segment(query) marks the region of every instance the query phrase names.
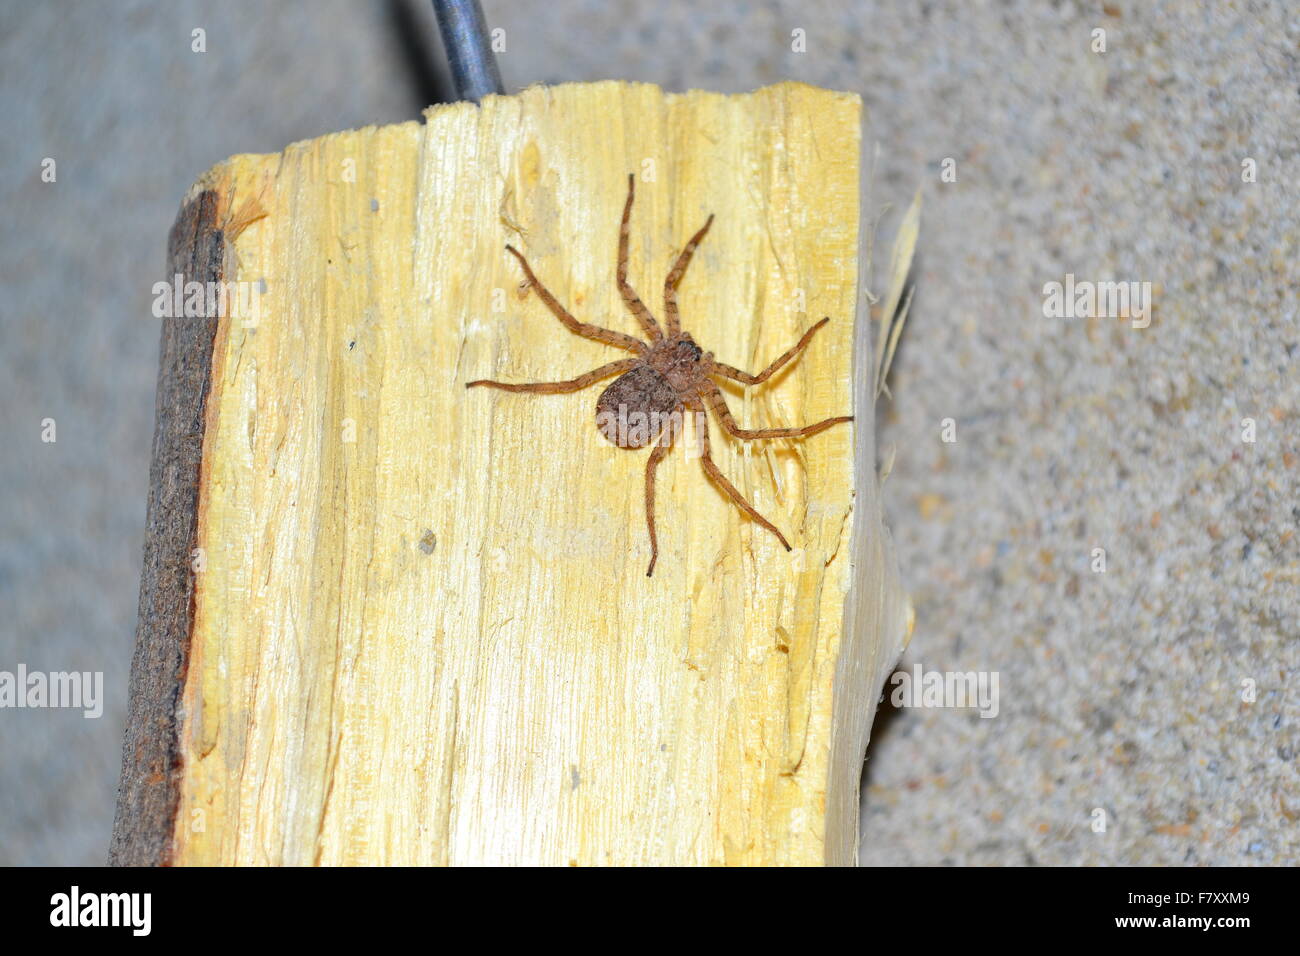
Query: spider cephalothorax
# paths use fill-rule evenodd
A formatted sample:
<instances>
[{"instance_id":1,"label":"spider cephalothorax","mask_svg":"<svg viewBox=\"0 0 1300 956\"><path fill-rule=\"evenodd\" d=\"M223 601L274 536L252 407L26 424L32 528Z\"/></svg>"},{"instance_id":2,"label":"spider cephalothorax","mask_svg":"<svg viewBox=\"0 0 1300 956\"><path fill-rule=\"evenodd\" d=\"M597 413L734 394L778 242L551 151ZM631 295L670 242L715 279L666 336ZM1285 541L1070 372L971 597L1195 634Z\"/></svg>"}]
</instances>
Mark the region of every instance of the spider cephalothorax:
<instances>
[{"instance_id":1,"label":"spider cephalothorax","mask_svg":"<svg viewBox=\"0 0 1300 956\"><path fill-rule=\"evenodd\" d=\"M467 387L488 386L512 392L571 393L612 375L619 377L602 392L597 402L596 425L609 441L622 448L640 448L655 442L646 470L646 513L652 552L647 577L653 573L658 553L654 513L655 469L684 428L686 411L693 413L702 465L709 477L750 517L777 536L788 552L791 548L784 536L749 504L712 461L705 407L712 409L728 433L742 440L810 436L853 417L843 416L796 428L742 429L735 423L720 389L709 376L716 375L750 385L763 383L793 358L830 319L824 318L805 332L797 344L756 376L717 362L680 328L676 291L695 250L712 223L712 215L686 245L664 282L665 331L627 282L629 219L634 196L634 177L629 175L627 196L620 227L617 282L624 301L641 326L648 341L576 320L537 279L523 255L510 246L505 247L521 264L528 283L563 324L577 334L630 351L636 357L615 361L569 381L515 384L484 380L469 381Z\"/></svg>"}]
</instances>

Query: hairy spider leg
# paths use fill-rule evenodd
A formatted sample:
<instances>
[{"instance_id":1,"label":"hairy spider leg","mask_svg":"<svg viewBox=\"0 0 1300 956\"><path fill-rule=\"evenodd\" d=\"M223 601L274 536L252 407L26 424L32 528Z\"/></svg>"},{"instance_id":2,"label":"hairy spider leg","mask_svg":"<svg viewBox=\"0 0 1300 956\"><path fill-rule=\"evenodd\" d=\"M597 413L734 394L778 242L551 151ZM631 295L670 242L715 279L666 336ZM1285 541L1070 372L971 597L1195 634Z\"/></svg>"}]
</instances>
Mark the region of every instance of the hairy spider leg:
<instances>
[{"instance_id":1,"label":"hairy spider leg","mask_svg":"<svg viewBox=\"0 0 1300 956\"><path fill-rule=\"evenodd\" d=\"M714 217L711 213L704 225L699 229L683 249L665 280L664 298L667 333L670 338L680 333L680 322L677 297L677 288L680 283L696 249L709 230Z\"/></svg>"},{"instance_id":2,"label":"hairy spider leg","mask_svg":"<svg viewBox=\"0 0 1300 956\"><path fill-rule=\"evenodd\" d=\"M701 463L707 475L720 486L742 510L760 525L773 533L780 541L786 551L792 550L790 544L777 528L754 508L721 472L711 458L709 428L702 404L696 400L688 406L702 414L691 417L695 419L701 444Z\"/></svg>"},{"instance_id":3,"label":"hairy spider leg","mask_svg":"<svg viewBox=\"0 0 1300 956\"><path fill-rule=\"evenodd\" d=\"M651 547L651 556L646 576L651 577L657 560L658 552L654 507L655 497L655 473L659 464L673 445L677 429L669 426L662 434L658 443L649 456L646 469L646 486L645 497L646 515Z\"/></svg>"},{"instance_id":4,"label":"hairy spider leg","mask_svg":"<svg viewBox=\"0 0 1300 956\"><path fill-rule=\"evenodd\" d=\"M637 319L647 337L651 343L663 339L664 335L655 319L627 281L630 214L634 196L634 174L628 174L628 193L620 225L617 266L616 270L617 284L625 304Z\"/></svg>"},{"instance_id":5,"label":"hairy spider leg","mask_svg":"<svg viewBox=\"0 0 1300 956\"><path fill-rule=\"evenodd\" d=\"M733 380L752 385L764 382L796 356L800 351L806 347L814 334L829 322L829 317L825 317L820 322L808 329L796 344L759 374L754 375L721 363L713 363L716 373Z\"/></svg>"},{"instance_id":6,"label":"hairy spider leg","mask_svg":"<svg viewBox=\"0 0 1300 956\"><path fill-rule=\"evenodd\" d=\"M492 380L477 380L467 383L466 387L487 386L510 392L546 393L550 394L574 392L604 378L623 373L640 364L642 360L635 358L629 358L616 361L600 367L576 378L567 381L516 384L500 382Z\"/></svg>"},{"instance_id":7,"label":"hairy spider leg","mask_svg":"<svg viewBox=\"0 0 1300 956\"><path fill-rule=\"evenodd\" d=\"M640 340L620 332L581 322L568 312L537 278L524 256L510 245L505 248L519 261L525 273L529 285L537 290L539 296L556 317L572 332L603 343L641 354L647 351L648 347Z\"/></svg>"},{"instance_id":8,"label":"hairy spider leg","mask_svg":"<svg viewBox=\"0 0 1300 956\"><path fill-rule=\"evenodd\" d=\"M734 437L744 440L801 437L805 437L817 434L837 424L853 421L853 416L840 416L826 419L808 426L755 429L746 429L739 427L735 421L717 384L706 379L700 386L706 394L711 408L717 414L724 429Z\"/></svg>"}]
</instances>

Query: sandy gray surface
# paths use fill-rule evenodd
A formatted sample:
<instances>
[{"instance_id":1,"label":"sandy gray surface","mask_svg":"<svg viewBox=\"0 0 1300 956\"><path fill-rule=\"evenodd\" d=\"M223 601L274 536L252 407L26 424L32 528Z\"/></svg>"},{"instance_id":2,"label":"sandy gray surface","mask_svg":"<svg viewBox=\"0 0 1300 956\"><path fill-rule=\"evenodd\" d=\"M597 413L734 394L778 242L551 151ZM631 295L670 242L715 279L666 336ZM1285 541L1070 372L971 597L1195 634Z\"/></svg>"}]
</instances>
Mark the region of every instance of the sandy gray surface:
<instances>
[{"instance_id":1,"label":"sandy gray surface","mask_svg":"<svg viewBox=\"0 0 1300 956\"><path fill-rule=\"evenodd\" d=\"M882 146L877 196L903 204L918 185L926 193L913 314L892 382L897 401L881 412L882 442L899 450L884 497L919 620L905 666L998 672L1001 710L994 720L963 710L900 708L878 719L866 779L864 863L1294 863L1300 849L1300 709L1292 682L1300 662L1297 466L1300 125L1300 21L1282 5L1010 2L710 4L706 13L682 3L486 1L490 21L506 29L505 83L622 78L735 92L787 78L861 92ZM348 127L414 118L441 90L431 16L424 3L0 3L0 283L0 669L103 670L108 702L98 721L60 711L0 711L0 864L99 863L106 857L137 598L158 334L148 309L178 199L199 172L232 152L275 151L292 141ZM1156 306L1148 329L1121 320L1044 318L1042 286L1069 273L1082 279L1151 281ZM790 53L791 29L807 30L807 53ZM40 161L56 158L58 182L40 182ZM207 53L190 52L193 28L207 29ZM1107 52L1089 50L1093 28L1107 30ZM58 442L41 442L43 418L56 419ZM1106 549L1106 573L1089 569L1093 548ZM957 182L940 182L944 158L956 160ZM1242 182L1244 158L1256 160L1258 182ZM1242 442L1241 419L1255 419L1255 442ZM943 419L955 420L956 442L940 441ZM1096 807L1106 811L1105 833L1090 828Z\"/></svg>"}]
</instances>

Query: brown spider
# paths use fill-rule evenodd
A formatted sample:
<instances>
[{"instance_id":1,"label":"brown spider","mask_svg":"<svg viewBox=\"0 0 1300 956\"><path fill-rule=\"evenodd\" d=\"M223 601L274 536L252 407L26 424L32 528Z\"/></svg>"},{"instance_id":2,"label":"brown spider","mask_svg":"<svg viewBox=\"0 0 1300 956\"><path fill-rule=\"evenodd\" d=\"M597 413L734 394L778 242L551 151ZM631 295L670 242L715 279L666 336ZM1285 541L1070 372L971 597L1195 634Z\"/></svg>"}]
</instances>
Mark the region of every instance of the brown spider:
<instances>
[{"instance_id":1,"label":"brown spider","mask_svg":"<svg viewBox=\"0 0 1300 956\"><path fill-rule=\"evenodd\" d=\"M705 353L680 326L676 291L695 250L711 226L712 215L686 245L666 279L664 288L665 332L627 282L630 209L634 199L634 177L629 175L627 197L620 226L617 281L622 298L641 326L649 341L576 320L535 276L524 256L508 244L505 248L521 263L528 285L536 289L543 302L571 332L633 352L636 357L615 361L569 381L515 384L484 380L470 381L466 387L488 386L512 392L571 393L612 375L620 376L601 393L597 403L597 426L607 439L620 448L641 448L659 439L646 464L646 513L652 553L646 576L652 576L658 553L654 513L655 471L681 429L681 414L686 408L695 413L703 469L745 513L776 536L788 552L792 548L778 529L757 512L721 472L711 458L705 405L712 409L729 435L744 440L810 436L853 417L833 417L805 427L745 429L736 425L719 387L708 377L715 374L749 385L761 384L790 361L830 319L824 318L805 332L798 343L756 376L715 361L712 353Z\"/></svg>"}]
</instances>

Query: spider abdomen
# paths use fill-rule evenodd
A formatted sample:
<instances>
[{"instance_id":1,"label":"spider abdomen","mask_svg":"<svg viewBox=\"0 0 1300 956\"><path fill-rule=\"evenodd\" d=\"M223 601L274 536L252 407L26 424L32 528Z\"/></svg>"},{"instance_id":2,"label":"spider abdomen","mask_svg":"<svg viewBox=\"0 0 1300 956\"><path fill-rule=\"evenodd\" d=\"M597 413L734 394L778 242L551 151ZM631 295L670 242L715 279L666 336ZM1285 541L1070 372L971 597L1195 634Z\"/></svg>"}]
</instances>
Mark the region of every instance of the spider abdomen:
<instances>
[{"instance_id":1,"label":"spider abdomen","mask_svg":"<svg viewBox=\"0 0 1300 956\"><path fill-rule=\"evenodd\" d=\"M596 423L602 434L612 443L621 448L640 448L649 444L669 425L680 404L681 396L664 375L649 366L640 366L621 375L602 392L597 401Z\"/></svg>"}]
</instances>

